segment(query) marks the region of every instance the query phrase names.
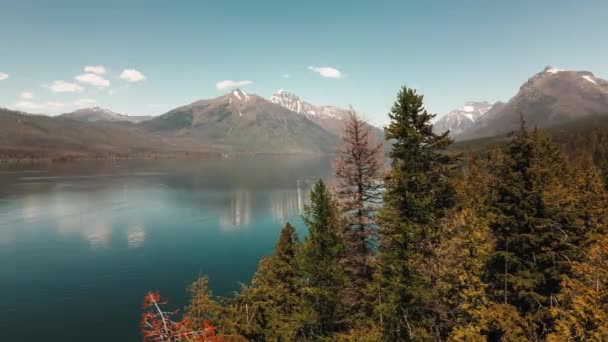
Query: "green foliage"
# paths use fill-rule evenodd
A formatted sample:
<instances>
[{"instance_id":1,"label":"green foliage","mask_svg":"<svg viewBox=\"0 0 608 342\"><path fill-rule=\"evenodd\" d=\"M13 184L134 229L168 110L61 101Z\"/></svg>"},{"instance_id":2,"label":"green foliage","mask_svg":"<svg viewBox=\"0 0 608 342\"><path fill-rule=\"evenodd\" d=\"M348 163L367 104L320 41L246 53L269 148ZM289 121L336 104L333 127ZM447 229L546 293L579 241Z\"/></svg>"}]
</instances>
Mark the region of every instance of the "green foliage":
<instances>
[{"instance_id":1,"label":"green foliage","mask_svg":"<svg viewBox=\"0 0 608 342\"><path fill-rule=\"evenodd\" d=\"M586 257L583 261L574 263L572 276L564 276L562 284L562 290L557 297L558 305L551 307L551 314L556 320L555 330L548 337L548 341L604 341L608 339L608 235L600 235L588 250Z\"/></svg>"},{"instance_id":2,"label":"green foliage","mask_svg":"<svg viewBox=\"0 0 608 342\"><path fill-rule=\"evenodd\" d=\"M192 300L187 309L188 323L199 326L208 319L223 336L242 336L253 341L578 341L608 340L608 197L605 177L594 155L584 154L568 160L562 150L544 133L527 130L523 121L521 130L511 135L507 143L493 150L487 159L472 157L458 168L457 160L444 149L451 143L447 135L433 135L430 120L434 117L423 108L423 98L411 89L403 87L390 113L391 122L385 136L393 145L390 171L385 180L383 204L377 215L348 215L361 208L361 193L340 191L357 187L347 182L338 187L338 195L351 200L349 209L341 208L323 180L315 184L303 217L309 232L301 245L293 227L288 224L282 229L273 254L262 259L251 283L230 299L213 299L206 277L200 278L189 287ZM366 258L369 252L357 249L363 245L349 233L350 228L360 227L369 220L377 223L379 239L377 258ZM348 177L359 174L344 160L339 174ZM353 270L364 269L373 265L373 277L359 277ZM357 305L348 300L359 298Z\"/></svg>"},{"instance_id":3,"label":"green foliage","mask_svg":"<svg viewBox=\"0 0 608 342\"><path fill-rule=\"evenodd\" d=\"M489 264L488 276L494 300L515 306L518 310L526 315L533 315L539 324L544 323L547 315L545 308L549 306L550 297L557 292L561 274L566 271L567 245L563 237L564 231L556 217L553 217L548 209L543 195L550 183L557 175L555 169L564 164L545 137L536 132L530 134L522 124L522 129L514 137L505 150L496 152L492 158L491 171L493 178L491 186L495 189L491 202L494 217L491 226L496 238L496 247Z\"/></svg>"},{"instance_id":4,"label":"green foliage","mask_svg":"<svg viewBox=\"0 0 608 342\"><path fill-rule=\"evenodd\" d=\"M217 323L222 316L224 309L213 299L213 295L209 287L208 277L204 276L201 276L192 283L187 289L187 291L190 296L190 302L186 309L186 316L195 328L203 326L206 321L210 321Z\"/></svg>"},{"instance_id":5,"label":"green foliage","mask_svg":"<svg viewBox=\"0 0 608 342\"><path fill-rule=\"evenodd\" d=\"M386 340L394 340L418 338L428 338L436 333L438 314L436 310L436 273L420 272L427 267L434 269L435 249L441 237L441 228L438 220L453 203L453 193L449 179L455 164L454 159L443 152L451 142L447 134L437 135L433 133L430 121L434 116L426 111L423 105L423 97L410 88L402 87L390 114L391 123L386 129L386 138L394 144L390 154L392 168L385 181L386 189L384 205L379 214L380 255L378 271L369 293L376 301L376 312Z\"/></svg>"},{"instance_id":6,"label":"green foliage","mask_svg":"<svg viewBox=\"0 0 608 342\"><path fill-rule=\"evenodd\" d=\"M485 162L476 158L471 158L465 172L454 180L455 185L457 205L443 221L443 237L437 249L438 286L441 308L440 312L442 324L440 328L442 337L446 337L452 330L459 331L467 331L474 327L479 328L484 310L489 302L486 294L487 286L483 280L486 262L494 247L494 240L489 225L489 210L487 203L489 188L489 178L485 171Z\"/></svg>"},{"instance_id":7,"label":"green foliage","mask_svg":"<svg viewBox=\"0 0 608 342\"><path fill-rule=\"evenodd\" d=\"M303 323L299 317L302 309L302 301L300 295L300 282L296 256L299 246L299 241L294 227L287 223L281 231L279 239L271 256L263 258L253 279L251 285L245 286L235 300L235 320L238 325L238 331L242 334L256 340L275 341L288 341L295 340L302 328Z\"/></svg>"},{"instance_id":8,"label":"green foliage","mask_svg":"<svg viewBox=\"0 0 608 342\"><path fill-rule=\"evenodd\" d=\"M340 294L344 281L344 273L339 263L340 258L343 252L344 245L340 235L343 223L340 219L336 201L323 181L319 180L314 186L311 192L311 203L305 207L303 218L310 232L306 237L299 254L300 268L302 279L302 293L305 307L308 311L309 321L306 328L311 334L324 336L335 328L339 320L336 316L340 303Z\"/></svg>"}]
</instances>

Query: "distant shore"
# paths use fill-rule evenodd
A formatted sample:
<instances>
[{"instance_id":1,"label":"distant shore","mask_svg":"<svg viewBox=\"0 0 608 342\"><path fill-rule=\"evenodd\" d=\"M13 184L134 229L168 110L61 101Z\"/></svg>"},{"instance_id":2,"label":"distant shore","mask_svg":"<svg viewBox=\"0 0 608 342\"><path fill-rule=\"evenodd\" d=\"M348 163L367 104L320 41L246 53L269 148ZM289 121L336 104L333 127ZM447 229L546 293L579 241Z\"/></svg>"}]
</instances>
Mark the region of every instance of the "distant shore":
<instances>
[{"instance_id":1,"label":"distant shore","mask_svg":"<svg viewBox=\"0 0 608 342\"><path fill-rule=\"evenodd\" d=\"M82 161L101 161L124 160L169 160L173 159L184 160L217 159L235 158L263 156L300 156L304 157L329 155L325 153L300 152L288 153L284 152L280 153L262 152L217 152L151 152L90 154L84 153L70 153L51 155L42 152L29 154L8 156L0 154L0 166L5 165L19 165L42 164L67 163Z\"/></svg>"}]
</instances>

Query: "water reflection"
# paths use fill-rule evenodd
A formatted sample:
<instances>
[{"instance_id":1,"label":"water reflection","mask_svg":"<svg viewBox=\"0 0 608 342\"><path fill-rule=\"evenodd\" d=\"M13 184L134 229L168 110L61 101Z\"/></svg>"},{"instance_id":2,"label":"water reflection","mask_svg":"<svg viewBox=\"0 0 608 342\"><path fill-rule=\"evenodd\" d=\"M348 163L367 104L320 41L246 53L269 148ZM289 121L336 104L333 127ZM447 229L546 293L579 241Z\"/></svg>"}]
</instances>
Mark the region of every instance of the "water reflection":
<instances>
[{"instance_id":1,"label":"water reflection","mask_svg":"<svg viewBox=\"0 0 608 342\"><path fill-rule=\"evenodd\" d=\"M316 175L317 170L326 170L325 162L287 160L278 167L272 162L254 159L245 161L231 160L203 164L169 165L87 165L81 167L63 166L45 171L44 177L30 177L16 172L3 179L10 185L0 190L0 223L12 227L0 233L0 244L14 244L16 235L26 230L51 228L52 232L63 237L78 236L92 249L118 248L126 242L127 249L142 248L152 232L148 231L145 224L146 214L152 207L174 213L178 211L195 222L205 222L199 227L204 230L218 229L223 232L234 232L253 229L258 223L267 224L269 219L280 225L301 215L309 194L311 183L317 178L327 178L326 174ZM170 229L170 221L165 229Z\"/></svg>"},{"instance_id":2,"label":"water reflection","mask_svg":"<svg viewBox=\"0 0 608 342\"><path fill-rule=\"evenodd\" d=\"M108 248L112 232L112 228L106 223L100 222L95 224L84 227L83 234L84 239L88 242L89 246L93 249L103 249Z\"/></svg>"},{"instance_id":3,"label":"water reflection","mask_svg":"<svg viewBox=\"0 0 608 342\"><path fill-rule=\"evenodd\" d=\"M287 222L292 217L297 216L302 214L304 199L302 194L303 192L299 186L295 189L286 189L273 191L270 197L272 216L277 221L283 223Z\"/></svg>"},{"instance_id":4,"label":"water reflection","mask_svg":"<svg viewBox=\"0 0 608 342\"><path fill-rule=\"evenodd\" d=\"M130 227L128 233L127 238L128 248L134 249L143 247L146 238L146 234L143 225L137 224Z\"/></svg>"},{"instance_id":5,"label":"water reflection","mask_svg":"<svg viewBox=\"0 0 608 342\"><path fill-rule=\"evenodd\" d=\"M36 220L39 216L41 211L42 206L40 202L39 196L33 195L29 195L24 198L22 202L21 212L21 216L24 221L28 222L32 222Z\"/></svg>"},{"instance_id":6,"label":"water reflection","mask_svg":"<svg viewBox=\"0 0 608 342\"><path fill-rule=\"evenodd\" d=\"M219 220L220 229L224 231L231 231L238 230L239 227L248 226L251 222L252 206L251 197L251 191L242 189L231 191L229 205L225 209Z\"/></svg>"},{"instance_id":7,"label":"water reflection","mask_svg":"<svg viewBox=\"0 0 608 342\"><path fill-rule=\"evenodd\" d=\"M329 160L286 160L283 156L277 160L262 159L242 160L145 162L136 161L109 163L61 164L48 166L43 178L32 179L18 172L0 175L0 259L9 261L0 264L0 292L13 301L4 302L3 311L25 313L20 315L7 315L10 340L33 340L81 341L102 321L112 326L111 333L94 336L98 341L133 340L138 338L137 320L140 314L139 304L143 290L160 288L168 298L176 298L175 307L185 305L178 299L184 297L184 286L202 272L210 276L215 292L225 296L239 288L239 283L248 281L255 270L258 260L272 250L282 224L289 219L299 230L304 228L298 217L308 199L311 184L318 178L330 179L331 172ZM76 324L84 332L83 336L72 336L61 329L63 317L72 315L77 311ZM30 329L22 322L39 321L39 329ZM53 307L56 313L52 318L41 308ZM93 297L102 299L102 306L89 300ZM23 338L24 331L31 335Z\"/></svg>"}]
</instances>

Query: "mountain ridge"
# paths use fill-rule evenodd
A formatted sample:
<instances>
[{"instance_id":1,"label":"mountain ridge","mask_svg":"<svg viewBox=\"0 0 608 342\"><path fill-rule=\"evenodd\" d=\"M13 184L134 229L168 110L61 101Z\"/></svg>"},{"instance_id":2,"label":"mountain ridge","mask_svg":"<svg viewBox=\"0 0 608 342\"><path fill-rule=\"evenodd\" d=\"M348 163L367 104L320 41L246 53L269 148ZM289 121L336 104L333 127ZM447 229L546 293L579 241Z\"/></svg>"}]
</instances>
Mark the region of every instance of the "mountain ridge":
<instances>
[{"instance_id":1,"label":"mountain ridge","mask_svg":"<svg viewBox=\"0 0 608 342\"><path fill-rule=\"evenodd\" d=\"M469 101L462 106L447 113L440 118L433 126L434 130L438 135L448 131L450 132L450 136L454 137L463 132L470 127L493 107L493 105L486 101Z\"/></svg>"},{"instance_id":2,"label":"mountain ridge","mask_svg":"<svg viewBox=\"0 0 608 342\"><path fill-rule=\"evenodd\" d=\"M608 82L587 71L564 70L549 66L534 75L521 85L517 93L505 104L490 110L473 125L457 136L458 141L499 135L515 129L519 123L519 117L523 114L528 124L532 127L545 128L594 115L603 115L608 114Z\"/></svg>"},{"instance_id":3,"label":"mountain ridge","mask_svg":"<svg viewBox=\"0 0 608 342\"><path fill-rule=\"evenodd\" d=\"M152 131L184 136L196 137L214 146L221 146L234 151L247 151L270 152L274 151L291 152L305 152L310 153L329 152L334 149L337 143L337 138L306 117L296 113L255 94L250 94L240 89L235 89L224 95L213 99L198 100L187 105L178 107L158 117L141 124Z\"/></svg>"},{"instance_id":4,"label":"mountain ridge","mask_svg":"<svg viewBox=\"0 0 608 342\"><path fill-rule=\"evenodd\" d=\"M151 116L134 116L118 113L99 106L78 109L72 112L62 114L57 117L86 122L97 122L101 121L108 122L124 122L139 123L154 118Z\"/></svg>"}]
</instances>

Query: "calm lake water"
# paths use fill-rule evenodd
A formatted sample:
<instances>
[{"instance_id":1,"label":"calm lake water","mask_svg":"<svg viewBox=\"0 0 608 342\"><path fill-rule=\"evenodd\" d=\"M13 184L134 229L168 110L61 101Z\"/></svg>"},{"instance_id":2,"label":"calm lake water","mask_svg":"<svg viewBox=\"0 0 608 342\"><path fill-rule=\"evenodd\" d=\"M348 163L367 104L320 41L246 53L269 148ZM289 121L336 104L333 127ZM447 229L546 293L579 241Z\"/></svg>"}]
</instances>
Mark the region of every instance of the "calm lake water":
<instances>
[{"instance_id":1,"label":"calm lake water","mask_svg":"<svg viewBox=\"0 0 608 342\"><path fill-rule=\"evenodd\" d=\"M239 288L239 283L249 281L261 257L271 253L282 225L287 221L294 223L302 235L305 231L299 217L312 183L317 179L331 177L331 161L327 159L265 158L238 160L232 159L199 161L123 162L87 162L0 170L0 323L0 341L140 341L138 323L143 295L149 290L159 290L170 302L172 308L182 308L186 303L185 287L200 274L209 275L211 287L216 294L227 295Z\"/></svg>"}]
</instances>

